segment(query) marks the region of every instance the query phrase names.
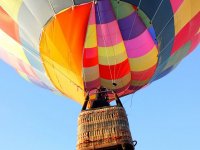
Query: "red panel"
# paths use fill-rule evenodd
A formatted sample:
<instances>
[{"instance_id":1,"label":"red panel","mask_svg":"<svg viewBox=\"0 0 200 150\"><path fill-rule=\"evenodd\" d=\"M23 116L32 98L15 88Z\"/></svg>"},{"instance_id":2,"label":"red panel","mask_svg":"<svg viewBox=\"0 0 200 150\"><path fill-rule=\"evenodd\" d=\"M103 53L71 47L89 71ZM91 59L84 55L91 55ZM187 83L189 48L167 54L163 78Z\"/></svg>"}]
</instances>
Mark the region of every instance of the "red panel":
<instances>
[{"instance_id":1,"label":"red panel","mask_svg":"<svg viewBox=\"0 0 200 150\"><path fill-rule=\"evenodd\" d=\"M132 79L133 80L139 80L137 81L145 80L149 79L153 76L157 66L157 64L155 65L149 69L144 71L138 72L133 72L131 73Z\"/></svg>"},{"instance_id":2,"label":"red panel","mask_svg":"<svg viewBox=\"0 0 200 150\"><path fill-rule=\"evenodd\" d=\"M116 65L112 65L108 66L102 65L101 64L99 65L100 75L101 78L108 79L110 80L115 78L116 79L122 78L122 77L126 75L130 72L130 68L129 63L127 58L126 60L121 63Z\"/></svg>"},{"instance_id":3,"label":"red panel","mask_svg":"<svg viewBox=\"0 0 200 150\"><path fill-rule=\"evenodd\" d=\"M192 43L189 51L188 54L192 52L198 45L200 41L200 33L199 33L195 35L191 40Z\"/></svg>"},{"instance_id":4,"label":"red panel","mask_svg":"<svg viewBox=\"0 0 200 150\"><path fill-rule=\"evenodd\" d=\"M98 49L96 48L86 48L85 47L84 52L83 67L90 67L94 66L98 64Z\"/></svg>"},{"instance_id":5,"label":"red panel","mask_svg":"<svg viewBox=\"0 0 200 150\"><path fill-rule=\"evenodd\" d=\"M192 19L192 20L184 26L180 32L179 32L175 38L173 48L171 54L172 55L178 50L186 43L193 38L198 31L200 26L200 13L199 13L193 18Z\"/></svg>"},{"instance_id":6,"label":"red panel","mask_svg":"<svg viewBox=\"0 0 200 150\"><path fill-rule=\"evenodd\" d=\"M11 37L18 42L19 42L19 35L18 30L19 32L18 26L14 20L1 8L3 7L0 7L0 29L1 29Z\"/></svg>"}]
</instances>

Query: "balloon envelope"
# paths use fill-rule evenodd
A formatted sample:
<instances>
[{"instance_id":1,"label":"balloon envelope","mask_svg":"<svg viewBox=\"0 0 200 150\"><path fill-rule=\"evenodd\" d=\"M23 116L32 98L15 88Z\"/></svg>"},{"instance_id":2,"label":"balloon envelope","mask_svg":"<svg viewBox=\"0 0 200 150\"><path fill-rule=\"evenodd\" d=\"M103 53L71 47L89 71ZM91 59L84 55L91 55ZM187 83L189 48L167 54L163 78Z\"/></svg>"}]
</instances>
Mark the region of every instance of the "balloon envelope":
<instances>
[{"instance_id":1,"label":"balloon envelope","mask_svg":"<svg viewBox=\"0 0 200 150\"><path fill-rule=\"evenodd\" d=\"M183 58L193 51L199 43L200 37L200 0L194 0L123 0L119 1L113 0L98 0L96 1L85 0L0 0L0 58L17 70L20 75L31 82L56 93L61 93L80 103L84 102L85 92L102 86L113 89L121 96L133 93L154 81L161 78L171 72Z\"/></svg>"}]
</instances>

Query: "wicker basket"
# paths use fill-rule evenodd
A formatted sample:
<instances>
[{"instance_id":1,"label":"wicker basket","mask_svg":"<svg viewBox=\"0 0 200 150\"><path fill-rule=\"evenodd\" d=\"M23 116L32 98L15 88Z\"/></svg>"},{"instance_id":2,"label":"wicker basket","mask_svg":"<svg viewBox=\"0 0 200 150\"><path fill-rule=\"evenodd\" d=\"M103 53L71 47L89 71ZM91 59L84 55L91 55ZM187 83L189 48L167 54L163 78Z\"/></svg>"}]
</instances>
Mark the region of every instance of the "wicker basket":
<instances>
[{"instance_id":1,"label":"wicker basket","mask_svg":"<svg viewBox=\"0 0 200 150\"><path fill-rule=\"evenodd\" d=\"M130 133L128 121L126 113L123 107L115 106L111 106L113 107L105 107L93 109L85 110L80 113L78 120L78 133L77 150L87 150L102 149L115 146L116 145L131 144L132 146L132 140L131 133Z\"/></svg>"}]
</instances>

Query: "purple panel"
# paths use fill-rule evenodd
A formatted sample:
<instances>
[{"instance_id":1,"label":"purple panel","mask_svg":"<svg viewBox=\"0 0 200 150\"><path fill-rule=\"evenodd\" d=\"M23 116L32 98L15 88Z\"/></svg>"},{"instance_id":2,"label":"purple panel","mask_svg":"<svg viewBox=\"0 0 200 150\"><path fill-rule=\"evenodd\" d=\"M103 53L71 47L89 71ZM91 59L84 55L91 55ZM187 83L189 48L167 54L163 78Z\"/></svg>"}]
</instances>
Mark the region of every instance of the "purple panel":
<instances>
[{"instance_id":1,"label":"purple panel","mask_svg":"<svg viewBox=\"0 0 200 150\"><path fill-rule=\"evenodd\" d=\"M118 20L119 27L121 31L123 39L125 40L129 40L134 38L136 37L145 31L146 27L142 21L139 17L135 11L134 13L133 13L127 17L122 19Z\"/></svg>"},{"instance_id":2,"label":"purple panel","mask_svg":"<svg viewBox=\"0 0 200 150\"><path fill-rule=\"evenodd\" d=\"M115 21L115 16L113 10L112 11L112 6L109 0L98 0L96 6L95 4L96 18L96 23L99 24L105 24L113 21L114 19Z\"/></svg>"}]
</instances>

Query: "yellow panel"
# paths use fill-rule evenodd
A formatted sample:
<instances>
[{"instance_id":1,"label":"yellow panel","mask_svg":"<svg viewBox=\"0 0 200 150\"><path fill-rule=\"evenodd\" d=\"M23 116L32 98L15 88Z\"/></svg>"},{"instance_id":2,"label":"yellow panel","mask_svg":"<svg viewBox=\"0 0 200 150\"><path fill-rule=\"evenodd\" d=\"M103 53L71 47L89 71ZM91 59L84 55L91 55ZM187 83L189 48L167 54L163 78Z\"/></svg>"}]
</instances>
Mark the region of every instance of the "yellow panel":
<instances>
[{"instance_id":1,"label":"yellow panel","mask_svg":"<svg viewBox=\"0 0 200 150\"><path fill-rule=\"evenodd\" d=\"M142 86L146 85L149 81L150 80L137 81L139 80L133 80L131 83L132 86Z\"/></svg>"},{"instance_id":2,"label":"yellow panel","mask_svg":"<svg viewBox=\"0 0 200 150\"><path fill-rule=\"evenodd\" d=\"M155 45L154 47L150 52L143 56L138 58L130 58L129 61L131 69L131 71L142 71L146 70L150 68L156 64L158 60L158 51Z\"/></svg>"},{"instance_id":3,"label":"yellow panel","mask_svg":"<svg viewBox=\"0 0 200 150\"><path fill-rule=\"evenodd\" d=\"M85 68L83 68L84 72L83 70L84 74L85 77L84 80L87 82L95 80L99 78L99 65L96 65L96 66Z\"/></svg>"},{"instance_id":4,"label":"yellow panel","mask_svg":"<svg viewBox=\"0 0 200 150\"><path fill-rule=\"evenodd\" d=\"M0 45L9 53L15 56L21 60L27 63L28 65L29 63L29 62L20 44L18 43L10 37L0 29Z\"/></svg>"},{"instance_id":5,"label":"yellow panel","mask_svg":"<svg viewBox=\"0 0 200 150\"><path fill-rule=\"evenodd\" d=\"M47 23L43 30L40 41L40 54L43 61L44 66L49 77L52 82L56 87L60 91L65 95L70 98L82 104L84 101L84 87L82 67L83 67L83 52L85 41L86 34L92 3L87 3L87 4L67 9L58 14Z\"/></svg>"},{"instance_id":6,"label":"yellow panel","mask_svg":"<svg viewBox=\"0 0 200 150\"><path fill-rule=\"evenodd\" d=\"M14 20L17 22L18 22L18 15L20 7L22 3L22 0L0 0L0 5L13 19Z\"/></svg>"},{"instance_id":7,"label":"yellow panel","mask_svg":"<svg viewBox=\"0 0 200 150\"><path fill-rule=\"evenodd\" d=\"M97 41L96 28L96 24L92 25L89 25L87 31L86 39L85 44L85 48L90 48L98 46L97 45Z\"/></svg>"},{"instance_id":8,"label":"yellow panel","mask_svg":"<svg viewBox=\"0 0 200 150\"><path fill-rule=\"evenodd\" d=\"M21 77L30 82L30 81L25 73L22 72L17 70L18 73Z\"/></svg>"},{"instance_id":9,"label":"yellow panel","mask_svg":"<svg viewBox=\"0 0 200 150\"><path fill-rule=\"evenodd\" d=\"M50 80L53 82L53 81L57 81L58 82L54 82L54 86L58 89L62 89L62 91L59 91L64 95L75 100L76 101L81 104L83 104L84 100L84 93L82 89L80 89L84 87L79 87L69 79L72 79L76 77L76 75L74 73L69 70L66 69L61 66L47 57L45 56L43 56L43 59L45 64L46 65L44 66L48 68L47 72L52 75L51 76ZM62 92L63 91L65 92Z\"/></svg>"},{"instance_id":10,"label":"yellow panel","mask_svg":"<svg viewBox=\"0 0 200 150\"><path fill-rule=\"evenodd\" d=\"M125 47L123 42L120 43L114 46L108 47L98 47L98 53L99 59L99 63L103 65L113 65L118 64L122 62L127 59L127 56Z\"/></svg>"},{"instance_id":11,"label":"yellow panel","mask_svg":"<svg viewBox=\"0 0 200 150\"><path fill-rule=\"evenodd\" d=\"M117 88L118 89L122 88L128 84L131 80L131 74L129 73L123 77L119 79L115 80L115 82L117 85L116 89ZM101 78L101 84L109 89L113 89L116 87L112 87L114 86L110 83L113 81L104 79Z\"/></svg>"},{"instance_id":12,"label":"yellow panel","mask_svg":"<svg viewBox=\"0 0 200 150\"><path fill-rule=\"evenodd\" d=\"M174 16L175 26L175 34L177 35L180 30L200 11L200 0L184 0L182 4L175 14Z\"/></svg>"}]
</instances>

